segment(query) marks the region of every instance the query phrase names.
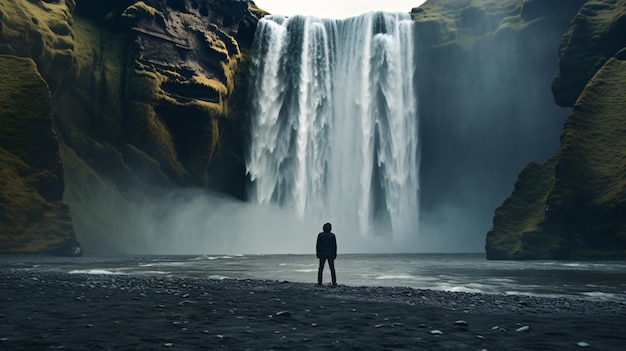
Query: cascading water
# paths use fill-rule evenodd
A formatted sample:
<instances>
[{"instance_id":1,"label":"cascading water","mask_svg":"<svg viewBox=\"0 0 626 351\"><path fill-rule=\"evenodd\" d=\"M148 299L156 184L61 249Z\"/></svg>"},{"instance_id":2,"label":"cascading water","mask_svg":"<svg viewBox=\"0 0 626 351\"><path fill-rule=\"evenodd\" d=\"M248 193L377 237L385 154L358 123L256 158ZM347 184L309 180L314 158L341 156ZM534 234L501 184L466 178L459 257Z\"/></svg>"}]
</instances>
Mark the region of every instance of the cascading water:
<instances>
[{"instance_id":1,"label":"cascading water","mask_svg":"<svg viewBox=\"0 0 626 351\"><path fill-rule=\"evenodd\" d=\"M419 206L419 156L417 97L415 88L414 27L408 14L393 14L377 12L343 20L334 20L297 16L292 17L268 16L259 22L255 39L255 53L252 76L253 112L247 170L251 183L250 198L260 204L276 203L282 207L295 209L300 216L326 218L346 227L353 227L364 236L414 235L418 228Z\"/></svg>"}]
</instances>

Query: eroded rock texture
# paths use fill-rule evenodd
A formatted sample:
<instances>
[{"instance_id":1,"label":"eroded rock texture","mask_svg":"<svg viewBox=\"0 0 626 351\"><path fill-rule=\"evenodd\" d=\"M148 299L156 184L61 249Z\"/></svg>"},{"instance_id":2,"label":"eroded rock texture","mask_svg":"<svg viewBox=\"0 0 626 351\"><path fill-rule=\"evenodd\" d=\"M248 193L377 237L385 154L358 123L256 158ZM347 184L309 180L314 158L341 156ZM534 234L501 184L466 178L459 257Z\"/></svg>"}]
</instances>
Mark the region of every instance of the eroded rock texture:
<instances>
[{"instance_id":1,"label":"eroded rock texture","mask_svg":"<svg viewBox=\"0 0 626 351\"><path fill-rule=\"evenodd\" d=\"M52 108L50 91L46 83L38 72L35 63L29 58L19 58L14 56L0 55L0 126L0 252L11 253L46 251L52 250L60 254L74 254L77 246L68 207L62 200L64 187L63 176L63 167L58 151L59 147L57 137L52 125Z\"/></svg>"},{"instance_id":2,"label":"eroded rock texture","mask_svg":"<svg viewBox=\"0 0 626 351\"><path fill-rule=\"evenodd\" d=\"M77 82L57 100L56 108L61 132L67 147L61 150L67 163L68 189L65 196L73 211L77 231L100 251L124 251L126 246L142 247L141 241L132 238L143 237L137 217L146 203L159 199L161 188L196 187L228 193L240 198L244 196L243 134L246 111L244 76L247 72L247 59L241 51L250 43L257 17L255 8L248 9L248 2L222 0L218 1L141 1L112 6L107 1L78 3L75 16L76 52L81 69Z\"/></svg>"},{"instance_id":3,"label":"eroded rock texture","mask_svg":"<svg viewBox=\"0 0 626 351\"><path fill-rule=\"evenodd\" d=\"M124 251L110 244L137 233L118 230L134 220L131 209L157 195L160 189L170 187L195 187L225 192L237 197L244 197L243 127L246 116L244 75L247 71L247 60L242 51L250 44L256 23L262 12L246 1L217 0L107 1L100 0L66 1L18 0L0 3L0 54L31 58L52 92L51 106L60 144L53 150L60 150L65 167L65 188L58 191L69 205L79 239L88 243L88 249L103 248L118 252Z\"/></svg>"},{"instance_id":4,"label":"eroded rock texture","mask_svg":"<svg viewBox=\"0 0 626 351\"><path fill-rule=\"evenodd\" d=\"M31 58L37 65L39 71L53 92L65 80L70 80L75 76L76 62L74 55L74 42L72 30L72 13L76 3L72 0L63 0L47 1L35 0L31 1L18 0L14 1L3 1L0 5L0 54Z\"/></svg>"}]
</instances>

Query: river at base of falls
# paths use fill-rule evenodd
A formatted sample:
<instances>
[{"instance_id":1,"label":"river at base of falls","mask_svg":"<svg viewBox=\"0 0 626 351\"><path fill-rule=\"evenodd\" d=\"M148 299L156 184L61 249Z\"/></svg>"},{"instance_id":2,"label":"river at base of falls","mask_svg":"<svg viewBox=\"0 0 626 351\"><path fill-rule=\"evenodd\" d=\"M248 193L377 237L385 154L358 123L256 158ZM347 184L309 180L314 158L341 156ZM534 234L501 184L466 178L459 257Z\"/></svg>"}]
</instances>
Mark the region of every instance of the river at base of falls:
<instances>
[{"instance_id":1,"label":"river at base of falls","mask_svg":"<svg viewBox=\"0 0 626 351\"><path fill-rule=\"evenodd\" d=\"M483 254L340 254L336 261L338 283L353 286L396 286L457 292L579 298L602 301L614 301L626 303L626 261L487 261ZM0 269L7 269L64 272L74 274L109 274L150 275L218 279L256 279L316 283L317 261L314 255L200 255L94 257L66 258L42 256L0 255ZM326 267L325 282L330 281L330 274Z\"/></svg>"}]
</instances>

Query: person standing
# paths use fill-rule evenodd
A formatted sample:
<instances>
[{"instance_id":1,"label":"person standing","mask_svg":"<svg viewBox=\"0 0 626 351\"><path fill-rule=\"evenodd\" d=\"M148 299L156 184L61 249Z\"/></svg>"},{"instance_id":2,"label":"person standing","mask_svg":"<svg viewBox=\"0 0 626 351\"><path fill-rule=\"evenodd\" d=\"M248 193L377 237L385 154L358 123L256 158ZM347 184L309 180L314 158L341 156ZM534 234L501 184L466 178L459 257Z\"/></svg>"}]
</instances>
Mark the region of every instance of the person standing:
<instances>
[{"instance_id":1,"label":"person standing","mask_svg":"<svg viewBox=\"0 0 626 351\"><path fill-rule=\"evenodd\" d=\"M332 283L333 287L337 285L336 280L336 275L334 261L337 256L337 246L335 234L331 232L333 226L329 223L325 223L323 226L323 231L318 234L316 246L316 255L319 260L318 277L318 285L322 285L322 280L325 263L327 260L331 273Z\"/></svg>"}]
</instances>

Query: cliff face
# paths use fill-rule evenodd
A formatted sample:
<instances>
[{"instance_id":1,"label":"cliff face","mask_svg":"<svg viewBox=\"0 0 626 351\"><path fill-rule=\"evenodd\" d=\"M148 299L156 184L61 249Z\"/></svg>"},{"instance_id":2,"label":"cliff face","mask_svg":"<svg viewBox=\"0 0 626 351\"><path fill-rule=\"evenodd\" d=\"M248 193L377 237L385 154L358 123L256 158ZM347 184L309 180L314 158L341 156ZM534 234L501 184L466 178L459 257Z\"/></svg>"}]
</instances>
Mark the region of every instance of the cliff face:
<instances>
[{"instance_id":1,"label":"cliff face","mask_svg":"<svg viewBox=\"0 0 626 351\"><path fill-rule=\"evenodd\" d=\"M79 2L74 20L75 54L79 68L78 79L55 100L55 110L64 142L100 174L107 174L113 163L125 179L136 178L132 187L143 184L209 186L213 185L209 170L216 157L222 156L220 148L227 149L240 141L220 138L221 134L237 127L233 125L229 102L244 59L236 36L247 20L253 19L246 2L225 1L165 1L129 2L128 6L100 8L94 13L89 12L95 6L106 6L104 2ZM116 31L107 30L107 25ZM240 40L250 40L244 36Z\"/></svg>"},{"instance_id":2,"label":"cliff face","mask_svg":"<svg viewBox=\"0 0 626 351\"><path fill-rule=\"evenodd\" d=\"M0 145L0 240L2 252L15 253L33 251L53 251L58 254L69 255L79 254L80 250L76 243L68 208L62 200L64 186L63 177L63 166L58 153L58 141L52 125L51 94L48 87L31 59L12 56L0 55Z\"/></svg>"},{"instance_id":3,"label":"cliff face","mask_svg":"<svg viewBox=\"0 0 626 351\"><path fill-rule=\"evenodd\" d=\"M420 235L446 242L447 250L482 250L485 234L489 230L494 209L511 193L511 181L530 160L547 160L558 147L558 137L568 111L555 104L550 90L551 82L558 70L558 45L570 22L584 1L532 0L497 1L493 0L430 0L412 11L418 37L416 56L417 79L419 98L422 157L420 170L421 214Z\"/></svg>"},{"instance_id":4,"label":"cliff face","mask_svg":"<svg viewBox=\"0 0 626 351\"><path fill-rule=\"evenodd\" d=\"M261 11L244 1L219 0L193 1L75 1L70 0L54 2L18 0L0 4L0 54L31 58L51 91L51 98L43 102L52 113L59 141L54 140L45 154L53 162L60 152L66 172L58 163L56 175L59 183L54 200L64 199L70 207L74 225L81 241L86 242L88 250L99 247L109 251L123 251L111 244L132 233L116 230L133 219L121 215L157 193L158 189L172 186L201 187L243 196L243 121L246 117L244 77L247 63L243 50L250 44ZM15 243L1 240L0 251L37 252L53 245L23 246L20 250L11 249ZM64 228L66 238L74 238L67 207L63 207L68 225ZM41 91L33 88L32 96L22 99L23 104ZM12 76L19 73L5 69L3 75ZM6 220L7 227L13 226L12 221Z\"/></svg>"},{"instance_id":5,"label":"cliff face","mask_svg":"<svg viewBox=\"0 0 626 351\"><path fill-rule=\"evenodd\" d=\"M37 64L37 68L53 92L66 80L70 81L75 77L77 65L74 55L74 44L72 28L72 12L76 4L73 0L51 1L23 1L5 1L0 4L0 54L31 58Z\"/></svg>"},{"instance_id":6,"label":"cliff face","mask_svg":"<svg viewBox=\"0 0 626 351\"><path fill-rule=\"evenodd\" d=\"M556 102L573 108L561 135L561 148L544 164L531 163L520 174L513 193L495 212L493 227L487 236L486 251L489 259L626 258L626 157L626 142L624 136L626 129L626 35L626 1L587 1L572 21L569 29L562 38L560 48L560 70L552 85Z\"/></svg>"}]
</instances>

